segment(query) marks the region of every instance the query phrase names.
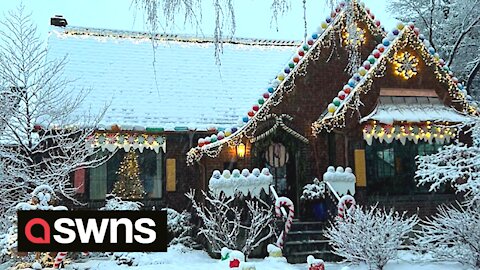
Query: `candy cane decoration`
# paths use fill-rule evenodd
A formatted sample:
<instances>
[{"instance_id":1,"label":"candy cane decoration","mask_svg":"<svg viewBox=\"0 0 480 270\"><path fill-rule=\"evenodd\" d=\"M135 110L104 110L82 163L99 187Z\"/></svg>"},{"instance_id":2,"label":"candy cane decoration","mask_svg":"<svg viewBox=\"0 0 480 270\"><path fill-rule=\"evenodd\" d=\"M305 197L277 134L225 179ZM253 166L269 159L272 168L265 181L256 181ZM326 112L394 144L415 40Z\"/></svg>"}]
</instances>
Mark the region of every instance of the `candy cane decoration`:
<instances>
[{"instance_id":1,"label":"candy cane decoration","mask_svg":"<svg viewBox=\"0 0 480 270\"><path fill-rule=\"evenodd\" d=\"M59 269L60 266L67 254L67 252L58 252L55 258L54 264L53 268L55 269Z\"/></svg>"},{"instance_id":2,"label":"candy cane decoration","mask_svg":"<svg viewBox=\"0 0 480 270\"><path fill-rule=\"evenodd\" d=\"M277 247L283 249L286 237L286 235L290 230L293 222L294 214L294 205L292 201L288 198L284 197L278 197L275 203L275 212L278 218L282 216L281 207L287 207L289 211L288 210L288 214L287 219L285 223L285 227L278 239L276 243Z\"/></svg>"},{"instance_id":3,"label":"candy cane decoration","mask_svg":"<svg viewBox=\"0 0 480 270\"><path fill-rule=\"evenodd\" d=\"M356 202L354 198L350 195L345 195L341 197L337 206L338 208L338 217L342 219L345 218L346 214L351 215L355 210ZM350 206L347 210L347 203L351 204L350 205Z\"/></svg>"}]
</instances>

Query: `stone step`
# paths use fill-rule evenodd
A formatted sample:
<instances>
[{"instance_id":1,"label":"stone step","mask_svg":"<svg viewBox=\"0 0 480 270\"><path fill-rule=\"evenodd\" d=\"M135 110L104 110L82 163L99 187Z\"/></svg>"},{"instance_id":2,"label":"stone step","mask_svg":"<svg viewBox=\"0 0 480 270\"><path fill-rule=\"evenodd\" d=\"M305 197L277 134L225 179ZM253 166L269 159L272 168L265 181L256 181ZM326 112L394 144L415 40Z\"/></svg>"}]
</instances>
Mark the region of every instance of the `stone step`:
<instances>
[{"instance_id":1,"label":"stone step","mask_svg":"<svg viewBox=\"0 0 480 270\"><path fill-rule=\"evenodd\" d=\"M324 231L322 230L307 230L303 231L290 231L287 235L287 242L290 241L297 241L316 240L323 240L327 239L324 236Z\"/></svg>"},{"instance_id":2,"label":"stone step","mask_svg":"<svg viewBox=\"0 0 480 270\"><path fill-rule=\"evenodd\" d=\"M329 251L315 250L310 250L312 251L298 252L294 252L286 256L288 262L291 263L306 263L306 260L307 256L312 255L317 259L321 259L325 261L340 261L341 259L340 257L334 254Z\"/></svg>"},{"instance_id":3,"label":"stone step","mask_svg":"<svg viewBox=\"0 0 480 270\"><path fill-rule=\"evenodd\" d=\"M323 230L329 226L329 224L328 222L308 221L294 221L292 225L292 231L296 231L315 230Z\"/></svg>"},{"instance_id":4,"label":"stone step","mask_svg":"<svg viewBox=\"0 0 480 270\"><path fill-rule=\"evenodd\" d=\"M314 250L326 251L329 252L330 250L329 241L327 240L305 240L303 241L287 241L285 244L285 254L290 254L298 252L308 252Z\"/></svg>"}]
</instances>

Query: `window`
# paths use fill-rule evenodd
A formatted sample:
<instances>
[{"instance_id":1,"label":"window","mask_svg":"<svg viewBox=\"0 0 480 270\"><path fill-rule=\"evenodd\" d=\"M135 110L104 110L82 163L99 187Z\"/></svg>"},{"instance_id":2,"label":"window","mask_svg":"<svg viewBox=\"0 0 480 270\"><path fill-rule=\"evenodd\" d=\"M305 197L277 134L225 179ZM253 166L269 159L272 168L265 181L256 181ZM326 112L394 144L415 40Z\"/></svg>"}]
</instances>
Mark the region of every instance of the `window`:
<instances>
[{"instance_id":1,"label":"window","mask_svg":"<svg viewBox=\"0 0 480 270\"><path fill-rule=\"evenodd\" d=\"M157 199L162 197L163 186L163 163L162 152L158 153L150 150L145 150L141 154L137 149L136 153L140 172L140 179L142 182L145 193L145 198ZM106 194L111 192L118 177L117 172L126 153L125 151L119 150L104 164L95 168L89 169L89 198L92 200L103 200ZM99 154L103 155L104 153L100 152Z\"/></svg>"},{"instance_id":2,"label":"window","mask_svg":"<svg viewBox=\"0 0 480 270\"><path fill-rule=\"evenodd\" d=\"M414 179L416 169L417 169L415 156L419 155L428 155L436 152L440 146L439 144L431 144L424 142L415 143L408 141L403 145L398 141L394 140L392 143L380 142L375 140L371 146L366 146L367 191L369 195L405 195L421 193L428 193L428 186L423 186L417 187L417 183Z\"/></svg>"}]
</instances>

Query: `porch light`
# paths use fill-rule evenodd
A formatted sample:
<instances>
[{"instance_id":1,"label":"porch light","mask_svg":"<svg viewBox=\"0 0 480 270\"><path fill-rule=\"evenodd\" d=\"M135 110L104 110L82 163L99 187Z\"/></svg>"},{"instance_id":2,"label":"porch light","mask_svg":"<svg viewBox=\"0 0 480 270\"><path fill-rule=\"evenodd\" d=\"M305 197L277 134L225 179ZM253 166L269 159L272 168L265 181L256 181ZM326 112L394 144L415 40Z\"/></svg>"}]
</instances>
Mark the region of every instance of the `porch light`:
<instances>
[{"instance_id":1,"label":"porch light","mask_svg":"<svg viewBox=\"0 0 480 270\"><path fill-rule=\"evenodd\" d=\"M239 159L243 159L245 156L246 147L245 144L241 143L236 147L237 152L237 156Z\"/></svg>"}]
</instances>

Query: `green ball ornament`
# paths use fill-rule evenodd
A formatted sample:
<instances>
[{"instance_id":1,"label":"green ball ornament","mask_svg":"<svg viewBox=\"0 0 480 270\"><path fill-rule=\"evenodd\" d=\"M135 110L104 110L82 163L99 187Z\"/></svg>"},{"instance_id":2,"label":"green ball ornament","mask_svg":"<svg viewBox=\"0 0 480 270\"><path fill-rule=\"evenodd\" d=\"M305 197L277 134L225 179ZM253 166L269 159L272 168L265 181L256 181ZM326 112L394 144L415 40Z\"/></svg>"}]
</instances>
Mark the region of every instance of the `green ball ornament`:
<instances>
[{"instance_id":1,"label":"green ball ornament","mask_svg":"<svg viewBox=\"0 0 480 270\"><path fill-rule=\"evenodd\" d=\"M258 100L258 104L263 105L265 101L264 100L263 98L262 98Z\"/></svg>"},{"instance_id":2,"label":"green ball ornament","mask_svg":"<svg viewBox=\"0 0 480 270\"><path fill-rule=\"evenodd\" d=\"M341 100L337 98L334 98L333 103L334 105L338 107L341 103Z\"/></svg>"},{"instance_id":3,"label":"green ball ornament","mask_svg":"<svg viewBox=\"0 0 480 270\"><path fill-rule=\"evenodd\" d=\"M287 65L291 68L294 68L295 67L295 63L291 62Z\"/></svg>"},{"instance_id":4,"label":"green ball ornament","mask_svg":"<svg viewBox=\"0 0 480 270\"><path fill-rule=\"evenodd\" d=\"M303 45L303 49L306 51L310 50L309 49L309 46L307 45Z\"/></svg>"},{"instance_id":5,"label":"green ball ornament","mask_svg":"<svg viewBox=\"0 0 480 270\"><path fill-rule=\"evenodd\" d=\"M375 58L373 56L369 56L368 59L368 61L372 64L376 63L375 62Z\"/></svg>"}]
</instances>

